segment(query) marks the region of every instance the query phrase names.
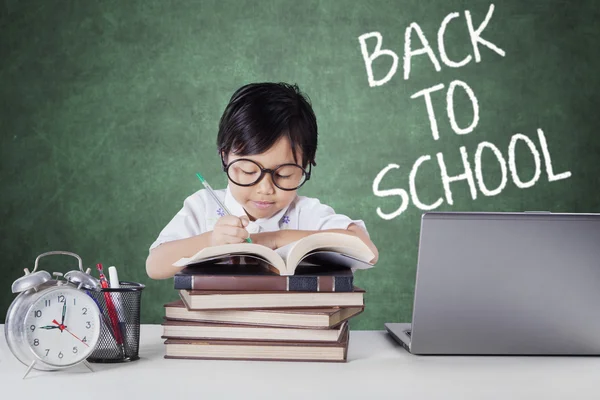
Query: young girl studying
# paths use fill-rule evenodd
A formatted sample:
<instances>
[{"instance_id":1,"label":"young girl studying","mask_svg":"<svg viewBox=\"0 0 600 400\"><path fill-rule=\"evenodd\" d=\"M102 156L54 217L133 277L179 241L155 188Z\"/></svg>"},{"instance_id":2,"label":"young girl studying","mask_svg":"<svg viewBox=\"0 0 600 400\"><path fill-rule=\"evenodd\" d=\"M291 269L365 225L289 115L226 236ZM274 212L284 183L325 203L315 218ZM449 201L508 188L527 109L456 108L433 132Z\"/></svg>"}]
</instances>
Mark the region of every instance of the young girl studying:
<instances>
[{"instance_id":1,"label":"young girl studying","mask_svg":"<svg viewBox=\"0 0 600 400\"><path fill-rule=\"evenodd\" d=\"M317 148L317 121L309 101L296 86L283 83L254 83L243 86L233 94L220 120L217 144L223 168L228 177L228 188L211 192L207 189L202 189L186 198L182 208L164 228L150 247L146 265L148 277L155 279L170 278L182 268L173 264L184 258L193 256L204 249L215 246L244 244L244 246L260 245L275 250L320 232L341 233L356 237L365 244L375 257L368 261L373 264L378 260L378 252L370 237L363 221L339 214L317 199L298 195L296 191L310 179Z\"/></svg>"}]
</instances>

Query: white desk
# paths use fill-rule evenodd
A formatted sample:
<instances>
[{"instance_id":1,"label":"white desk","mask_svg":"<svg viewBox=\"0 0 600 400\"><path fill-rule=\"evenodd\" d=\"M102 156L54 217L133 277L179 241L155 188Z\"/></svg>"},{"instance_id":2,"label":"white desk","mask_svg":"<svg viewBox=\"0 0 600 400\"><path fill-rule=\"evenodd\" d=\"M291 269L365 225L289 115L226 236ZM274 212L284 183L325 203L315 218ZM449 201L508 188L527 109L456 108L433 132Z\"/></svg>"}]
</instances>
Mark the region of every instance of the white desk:
<instances>
[{"instance_id":1,"label":"white desk","mask_svg":"<svg viewBox=\"0 0 600 400\"><path fill-rule=\"evenodd\" d=\"M34 399L99 399L108 400L123 398L134 400L196 398L201 399L224 398L273 398L284 400L291 398L360 399L392 398L397 399L558 399L600 399L600 357L434 357L414 356L408 353L383 331L351 331L348 363L274 362L242 361L168 360L163 358L164 350L161 325L144 325L141 332L140 361L118 364L92 364L95 372L90 372L83 366L56 372L44 372L33 370L25 380L21 379L26 369L12 354L7 347L2 324L0 338L0 386L3 398Z\"/></svg>"}]
</instances>

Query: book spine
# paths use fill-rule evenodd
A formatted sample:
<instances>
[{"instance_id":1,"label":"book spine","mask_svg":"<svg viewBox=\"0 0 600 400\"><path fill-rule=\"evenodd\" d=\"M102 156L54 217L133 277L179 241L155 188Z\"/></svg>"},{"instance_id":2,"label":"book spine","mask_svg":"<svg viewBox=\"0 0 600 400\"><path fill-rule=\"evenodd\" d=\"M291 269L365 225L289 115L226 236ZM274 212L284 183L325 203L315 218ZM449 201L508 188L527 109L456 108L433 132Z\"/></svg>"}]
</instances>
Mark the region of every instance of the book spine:
<instances>
[{"instance_id":1,"label":"book spine","mask_svg":"<svg viewBox=\"0 0 600 400\"><path fill-rule=\"evenodd\" d=\"M174 288L177 290L199 290L222 291L292 291L315 292L351 292L353 289L353 276L270 276L266 277L254 276L225 276L203 275L174 275Z\"/></svg>"},{"instance_id":2,"label":"book spine","mask_svg":"<svg viewBox=\"0 0 600 400\"><path fill-rule=\"evenodd\" d=\"M189 290L193 288L192 277L193 276L187 275L177 275L177 273L174 277L174 288L177 289L182 289Z\"/></svg>"},{"instance_id":3,"label":"book spine","mask_svg":"<svg viewBox=\"0 0 600 400\"><path fill-rule=\"evenodd\" d=\"M353 278L353 276L334 276L333 279L333 287L331 291L340 292L352 292L354 287Z\"/></svg>"}]
</instances>

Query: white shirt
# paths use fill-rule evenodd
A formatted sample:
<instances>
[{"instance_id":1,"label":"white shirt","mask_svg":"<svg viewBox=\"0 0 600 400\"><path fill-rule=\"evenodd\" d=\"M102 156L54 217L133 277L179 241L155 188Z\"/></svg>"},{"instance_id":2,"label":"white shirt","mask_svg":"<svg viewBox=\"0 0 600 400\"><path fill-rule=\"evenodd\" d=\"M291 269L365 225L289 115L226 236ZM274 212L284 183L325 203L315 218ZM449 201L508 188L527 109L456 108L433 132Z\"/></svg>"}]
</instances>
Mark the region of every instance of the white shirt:
<instances>
[{"instance_id":1,"label":"white shirt","mask_svg":"<svg viewBox=\"0 0 600 400\"><path fill-rule=\"evenodd\" d=\"M318 199L301 196L296 196L289 206L277 212L273 217L254 220L246 227L249 233L270 232L286 229L307 230L346 229L353 223L362 228L369 235L363 220L353 220L344 215L336 214L331 207L321 203ZM183 207L163 229L154 243L150 246L150 250L165 242L188 238L213 230L218 219L225 214L206 189L202 189L186 198ZM247 215L243 207L234 198L228 185L227 189L215 190L217 197L233 215L238 217Z\"/></svg>"}]
</instances>

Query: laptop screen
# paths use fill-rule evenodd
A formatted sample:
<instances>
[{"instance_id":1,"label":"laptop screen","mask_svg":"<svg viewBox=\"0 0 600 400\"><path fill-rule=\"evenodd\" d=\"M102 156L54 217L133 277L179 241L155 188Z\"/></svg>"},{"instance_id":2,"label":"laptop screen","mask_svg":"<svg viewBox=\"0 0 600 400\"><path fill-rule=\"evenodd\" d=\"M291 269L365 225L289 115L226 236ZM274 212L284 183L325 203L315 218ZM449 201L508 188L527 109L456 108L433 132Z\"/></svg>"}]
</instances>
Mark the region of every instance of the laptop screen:
<instances>
[{"instance_id":1,"label":"laptop screen","mask_svg":"<svg viewBox=\"0 0 600 400\"><path fill-rule=\"evenodd\" d=\"M452 213L434 212L425 214L422 220L412 325L412 349L415 353L514 354L544 354L553 347L560 353L600 353L600 319L597 314L600 307L600 215L590 214L508 213Z\"/></svg>"}]
</instances>

